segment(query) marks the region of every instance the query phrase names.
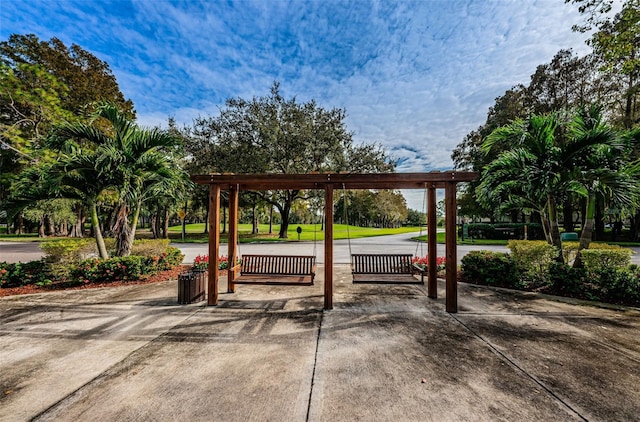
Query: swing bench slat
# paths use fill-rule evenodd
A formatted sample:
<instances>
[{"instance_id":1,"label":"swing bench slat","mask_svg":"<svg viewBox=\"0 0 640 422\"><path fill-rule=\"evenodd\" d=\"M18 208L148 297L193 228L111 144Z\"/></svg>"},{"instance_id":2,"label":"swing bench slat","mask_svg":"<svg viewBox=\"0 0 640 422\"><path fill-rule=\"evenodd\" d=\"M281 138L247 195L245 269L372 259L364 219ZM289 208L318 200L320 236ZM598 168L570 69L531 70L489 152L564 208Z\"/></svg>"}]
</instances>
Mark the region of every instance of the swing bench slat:
<instances>
[{"instance_id":1,"label":"swing bench slat","mask_svg":"<svg viewBox=\"0 0 640 422\"><path fill-rule=\"evenodd\" d=\"M316 257L303 255L243 255L240 267L240 275L232 281L237 284L290 285L313 285L316 271Z\"/></svg>"},{"instance_id":2,"label":"swing bench slat","mask_svg":"<svg viewBox=\"0 0 640 422\"><path fill-rule=\"evenodd\" d=\"M421 280L416 279L413 275L418 272L412 264L412 254L351 254L351 260L352 274L354 283L395 283L424 284L424 275L421 271Z\"/></svg>"}]
</instances>

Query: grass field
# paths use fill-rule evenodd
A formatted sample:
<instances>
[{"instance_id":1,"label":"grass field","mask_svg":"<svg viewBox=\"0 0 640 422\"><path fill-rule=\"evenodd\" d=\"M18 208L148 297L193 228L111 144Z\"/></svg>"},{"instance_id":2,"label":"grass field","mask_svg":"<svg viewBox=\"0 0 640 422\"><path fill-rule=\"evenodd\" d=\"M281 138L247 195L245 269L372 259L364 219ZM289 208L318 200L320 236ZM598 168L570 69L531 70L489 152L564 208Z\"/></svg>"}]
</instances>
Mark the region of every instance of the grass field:
<instances>
[{"instance_id":1,"label":"grass field","mask_svg":"<svg viewBox=\"0 0 640 422\"><path fill-rule=\"evenodd\" d=\"M299 241L324 241L324 234L320 225L300 224L291 224L288 229L288 240L283 240L278 238L279 225L274 225L272 234L268 233L269 228L267 224L259 225L259 234L255 235L251 234L251 224L239 224L240 243L298 241L298 234L296 230L299 225L302 229ZM334 224L334 239L361 238L406 233L416 233L420 231L420 227L403 227L395 229L384 229L350 226L339 224ZM208 235L204 233L204 223L186 225L185 243L208 243ZM40 238L35 234L14 235L0 234L0 241L21 242L35 242L58 239L53 237ZM457 245L507 245L507 240L478 239L462 241L458 238ZM181 226L171 226L169 230L169 238L175 242L182 242ZM602 243L616 244L623 247L640 246L638 242L605 242L595 242ZM138 229L136 238L150 238L151 234L148 229ZM446 238L445 233L439 232L437 236L437 243L444 244ZM412 240L427 242L427 235L412 237ZM221 236L221 242L226 242L228 235L224 232Z\"/></svg>"},{"instance_id":2,"label":"grass field","mask_svg":"<svg viewBox=\"0 0 640 422\"><path fill-rule=\"evenodd\" d=\"M405 233L419 232L420 227L403 227L395 229L390 229L368 228L352 226L347 226L343 224L334 224L334 239L360 238ZM278 239L279 225L273 225L271 234L268 233L269 225L259 225L259 234L255 235L251 234L252 224L240 224L239 229L240 243L263 242L280 242L285 240ZM285 241L298 241L297 227L301 227L302 231L299 238L300 241L319 241L324 240L324 232L321 228L320 224L315 225L307 224L293 224L288 227L288 239ZM207 242L207 236L203 233L205 225L201 224L188 224L185 228L186 233L185 242ZM171 238L175 240L181 239L182 226L174 226L169 228ZM221 238L222 242L226 240L226 234L222 234Z\"/></svg>"}]
</instances>

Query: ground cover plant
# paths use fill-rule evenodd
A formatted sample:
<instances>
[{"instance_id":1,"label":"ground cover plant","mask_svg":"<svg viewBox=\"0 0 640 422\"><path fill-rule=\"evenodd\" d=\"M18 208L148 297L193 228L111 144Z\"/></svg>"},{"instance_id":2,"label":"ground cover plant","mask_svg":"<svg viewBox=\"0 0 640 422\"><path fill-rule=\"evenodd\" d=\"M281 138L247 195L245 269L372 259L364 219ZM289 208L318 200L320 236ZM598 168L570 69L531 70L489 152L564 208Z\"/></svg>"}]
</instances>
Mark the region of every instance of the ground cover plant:
<instances>
[{"instance_id":1,"label":"ground cover plant","mask_svg":"<svg viewBox=\"0 0 640 422\"><path fill-rule=\"evenodd\" d=\"M630 250L615 246L603 244L592 244L589 249L582 250L582 266L576 267L572 266L577 246L568 241L563 245L563 262L555 261L556 252L553 247L545 242L525 241L511 241L509 245L511 253L505 253L486 251L473 251L462 258L462 281L478 284L526 290L596 301L640 307L640 267L630 263Z\"/></svg>"}]
</instances>

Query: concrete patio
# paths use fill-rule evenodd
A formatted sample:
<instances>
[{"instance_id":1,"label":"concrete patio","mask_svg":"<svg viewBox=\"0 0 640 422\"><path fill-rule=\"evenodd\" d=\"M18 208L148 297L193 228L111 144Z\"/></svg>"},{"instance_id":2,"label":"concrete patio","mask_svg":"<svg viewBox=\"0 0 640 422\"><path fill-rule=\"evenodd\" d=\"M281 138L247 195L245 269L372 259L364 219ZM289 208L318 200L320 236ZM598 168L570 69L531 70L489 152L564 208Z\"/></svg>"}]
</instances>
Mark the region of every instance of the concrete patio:
<instances>
[{"instance_id":1,"label":"concrete patio","mask_svg":"<svg viewBox=\"0 0 640 422\"><path fill-rule=\"evenodd\" d=\"M425 286L353 285L346 265L335 269L334 310L324 311L322 269L314 287L238 286L237 294L221 294L219 307L176 304L177 282L7 297L0 299L0 421L51 420L328 421L547 421L580 420L637 421L640 410L640 309L607 309L525 293L460 284L457 315L444 312L444 282L438 300L427 299Z\"/></svg>"}]
</instances>

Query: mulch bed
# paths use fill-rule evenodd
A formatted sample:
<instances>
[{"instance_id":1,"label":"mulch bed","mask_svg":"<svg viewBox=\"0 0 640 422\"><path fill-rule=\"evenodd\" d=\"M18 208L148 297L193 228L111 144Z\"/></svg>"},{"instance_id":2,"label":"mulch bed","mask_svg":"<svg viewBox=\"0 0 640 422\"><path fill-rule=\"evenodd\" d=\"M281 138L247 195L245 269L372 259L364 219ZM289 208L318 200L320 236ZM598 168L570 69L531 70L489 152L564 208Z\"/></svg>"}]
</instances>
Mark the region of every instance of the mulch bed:
<instances>
[{"instance_id":1,"label":"mulch bed","mask_svg":"<svg viewBox=\"0 0 640 422\"><path fill-rule=\"evenodd\" d=\"M107 283L95 283L70 287L63 284L53 284L41 287L34 285L28 285L19 287L7 288L0 288L0 297L18 295L40 293L45 293L63 290L82 290L107 287L112 288L128 285L134 285L147 284L165 281L177 280L179 274L188 270L192 267L189 265L182 265L170 270L163 271L153 275L147 276L139 280L131 281L115 281ZM227 271L221 270L219 275L225 275Z\"/></svg>"}]
</instances>

